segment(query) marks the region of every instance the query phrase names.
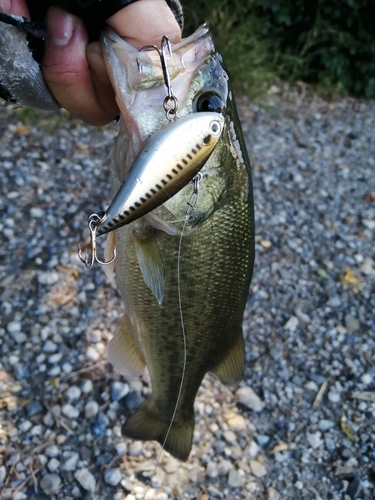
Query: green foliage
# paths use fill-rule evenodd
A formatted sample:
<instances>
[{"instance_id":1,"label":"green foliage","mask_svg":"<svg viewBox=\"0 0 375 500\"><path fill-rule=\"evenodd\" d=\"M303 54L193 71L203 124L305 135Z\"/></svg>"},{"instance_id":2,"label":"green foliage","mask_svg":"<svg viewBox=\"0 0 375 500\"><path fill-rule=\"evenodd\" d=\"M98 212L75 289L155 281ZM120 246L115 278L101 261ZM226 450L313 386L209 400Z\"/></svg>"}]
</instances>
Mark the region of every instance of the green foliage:
<instances>
[{"instance_id":1,"label":"green foliage","mask_svg":"<svg viewBox=\"0 0 375 500\"><path fill-rule=\"evenodd\" d=\"M40 118L40 113L37 109L26 106L25 107L19 108L16 111L17 114L23 125L28 126L36 123Z\"/></svg>"},{"instance_id":2,"label":"green foliage","mask_svg":"<svg viewBox=\"0 0 375 500\"><path fill-rule=\"evenodd\" d=\"M348 93L375 97L375 0L232 0L199 0L185 3L186 32L190 34L201 22L209 20L212 24L219 51L223 53L234 77L244 90L248 90L265 82L269 83L276 77L292 81L301 80L321 84Z\"/></svg>"},{"instance_id":3,"label":"green foliage","mask_svg":"<svg viewBox=\"0 0 375 500\"><path fill-rule=\"evenodd\" d=\"M270 46L270 42L266 40L262 31L264 27L247 3L240 0L211 0L207 1L198 0L184 3L185 23L184 35L189 35L200 25L205 22L209 22L213 33L216 47L223 57L231 75L235 78L235 90L242 90L253 96L257 96L271 83L277 79L277 75L273 68Z\"/></svg>"}]
</instances>

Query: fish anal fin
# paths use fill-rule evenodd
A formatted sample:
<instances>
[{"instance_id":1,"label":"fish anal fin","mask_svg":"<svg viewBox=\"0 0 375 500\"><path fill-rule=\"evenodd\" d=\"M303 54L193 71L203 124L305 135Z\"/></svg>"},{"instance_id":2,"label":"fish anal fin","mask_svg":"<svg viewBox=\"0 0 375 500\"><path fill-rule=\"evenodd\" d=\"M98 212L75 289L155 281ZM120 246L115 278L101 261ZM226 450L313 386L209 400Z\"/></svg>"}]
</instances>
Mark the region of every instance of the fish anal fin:
<instances>
[{"instance_id":1,"label":"fish anal fin","mask_svg":"<svg viewBox=\"0 0 375 500\"><path fill-rule=\"evenodd\" d=\"M122 434L127 437L137 440L155 440L164 445L163 449L179 460L184 462L188 459L192 446L194 423L194 414L190 420L183 422L175 422L170 426L170 422L161 419L157 412L153 409L152 400L148 401L131 416L126 421L122 428ZM169 427L170 427L169 433L165 442L165 440Z\"/></svg>"},{"instance_id":2,"label":"fish anal fin","mask_svg":"<svg viewBox=\"0 0 375 500\"><path fill-rule=\"evenodd\" d=\"M245 349L243 336L242 331L237 340L224 359L216 366L211 370L218 378L223 384L228 385L234 384L238 382L242 377L244 369L245 361Z\"/></svg>"},{"instance_id":3,"label":"fish anal fin","mask_svg":"<svg viewBox=\"0 0 375 500\"><path fill-rule=\"evenodd\" d=\"M134 231L134 241L136 253L139 265L145 282L152 292L160 305L163 302L165 281L164 268L160 251L153 228L147 227L149 228L139 231Z\"/></svg>"},{"instance_id":4,"label":"fish anal fin","mask_svg":"<svg viewBox=\"0 0 375 500\"><path fill-rule=\"evenodd\" d=\"M116 239L115 232L113 231L108 234L108 236L106 242L104 256L104 262L108 262L112 260L113 258L114 253L116 244ZM104 269L107 277L110 278L110 275L114 272L115 266L115 261L112 262L104 266Z\"/></svg>"},{"instance_id":5,"label":"fish anal fin","mask_svg":"<svg viewBox=\"0 0 375 500\"><path fill-rule=\"evenodd\" d=\"M145 360L136 342L132 333L132 326L131 321L128 315L126 313L119 321L115 335L109 342L107 351L108 359L114 367L114 369L123 375L130 378L141 375L145 367Z\"/></svg>"}]
</instances>

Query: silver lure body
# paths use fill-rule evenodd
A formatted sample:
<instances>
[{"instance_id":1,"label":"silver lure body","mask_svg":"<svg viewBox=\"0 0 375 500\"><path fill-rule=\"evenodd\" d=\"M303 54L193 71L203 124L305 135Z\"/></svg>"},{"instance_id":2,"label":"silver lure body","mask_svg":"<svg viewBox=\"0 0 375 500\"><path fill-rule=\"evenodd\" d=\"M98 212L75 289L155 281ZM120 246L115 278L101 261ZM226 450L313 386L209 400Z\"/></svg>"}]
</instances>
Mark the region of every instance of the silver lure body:
<instances>
[{"instance_id":1,"label":"silver lure body","mask_svg":"<svg viewBox=\"0 0 375 500\"><path fill-rule=\"evenodd\" d=\"M97 235L104 234L119 228L141 217L165 202L177 193L194 178L207 161L220 137L224 127L224 118L221 114L213 112L199 112L186 115L170 123L152 135L138 154L125 179L105 213L97 229Z\"/></svg>"}]
</instances>

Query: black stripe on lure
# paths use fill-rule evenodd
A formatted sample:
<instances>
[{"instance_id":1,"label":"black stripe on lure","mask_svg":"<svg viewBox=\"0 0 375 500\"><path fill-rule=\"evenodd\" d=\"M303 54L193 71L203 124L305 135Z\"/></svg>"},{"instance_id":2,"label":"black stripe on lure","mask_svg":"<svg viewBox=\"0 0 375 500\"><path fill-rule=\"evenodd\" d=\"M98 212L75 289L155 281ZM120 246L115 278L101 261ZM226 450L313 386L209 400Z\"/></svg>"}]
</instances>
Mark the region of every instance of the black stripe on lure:
<instances>
[{"instance_id":1,"label":"black stripe on lure","mask_svg":"<svg viewBox=\"0 0 375 500\"><path fill-rule=\"evenodd\" d=\"M222 133L224 126L224 117L219 113L208 111L197 113L192 113L171 122L151 136L139 153L129 171L124 181L107 210L103 213L91 215L88 219L88 223L91 236L91 258L83 258L79 248L79 257L85 264L87 268L91 268L95 260L102 264L113 262L115 255L110 262L100 262L96 255L96 236L108 233L140 218L159 206L176 194L195 177L207 161L214 149Z\"/></svg>"}]
</instances>

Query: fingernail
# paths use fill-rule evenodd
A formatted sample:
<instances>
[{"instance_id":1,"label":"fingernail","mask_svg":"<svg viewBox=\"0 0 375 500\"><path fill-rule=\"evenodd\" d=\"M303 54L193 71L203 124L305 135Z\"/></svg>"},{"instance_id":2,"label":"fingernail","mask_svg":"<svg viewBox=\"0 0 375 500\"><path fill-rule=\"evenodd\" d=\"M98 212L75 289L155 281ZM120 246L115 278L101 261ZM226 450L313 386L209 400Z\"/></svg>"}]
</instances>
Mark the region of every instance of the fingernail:
<instances>
[{"instance_id":1,"label":"fingernail","mask_svg":"<svg viewBox=\"0 0 375 500\"><path fill-rule=\"evenodd\" d=\"M65 46L69 43L72 38L75 28L76 24L76 20L74 16L59 8L55 7L51 7L47 14L48 40L57 47L61 47Z\"/></svg>"}]
</instances>

